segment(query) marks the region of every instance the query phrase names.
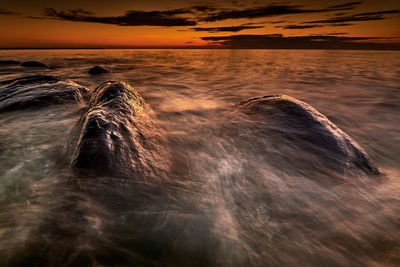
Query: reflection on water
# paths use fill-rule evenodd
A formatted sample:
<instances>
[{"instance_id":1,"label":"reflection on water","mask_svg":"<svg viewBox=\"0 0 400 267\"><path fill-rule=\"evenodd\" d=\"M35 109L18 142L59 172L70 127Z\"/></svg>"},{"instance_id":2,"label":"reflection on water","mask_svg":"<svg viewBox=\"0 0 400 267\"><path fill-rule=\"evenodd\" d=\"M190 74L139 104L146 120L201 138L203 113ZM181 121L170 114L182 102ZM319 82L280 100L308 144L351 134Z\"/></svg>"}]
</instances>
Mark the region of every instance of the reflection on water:
<instances>
[{"instance_id":1,"label":"reflection on water","mask_svg":"<svg viewBox=\"0 0 400 267\"><path fill-rule=\"evenodd\" d=\"M245 266L368 266L395 265L400 262L400 168L400 131L398 120L400 113L400 53L360 51L212 50L59 50L55 51L0 51L0 59L38 60L50 66L48 70L24 69L18 66L0 67L1 80L22 75L44 73L69 78L92 89L107 80L123 80L134 86L154 111L154 127L151 141L163 152L163 159L154 160L152 170L147 172L145 179L113 177L83 177L70 170L70 160L75 128L83 112L82 105L63 105L0 113L0 265L67 265L74 266L96 265ZM361 173L349 176L320 167L318 159L309 157L297 148L282 143L278 136L269 136L248 125L248 120L233 113L235 104L251 97L278 93L293 96L312 105L355 139L366 151L382 173L378 178ZM86 71L95 64L106 66L112 73L91 77Z\"/></svg>"}]
</instances>

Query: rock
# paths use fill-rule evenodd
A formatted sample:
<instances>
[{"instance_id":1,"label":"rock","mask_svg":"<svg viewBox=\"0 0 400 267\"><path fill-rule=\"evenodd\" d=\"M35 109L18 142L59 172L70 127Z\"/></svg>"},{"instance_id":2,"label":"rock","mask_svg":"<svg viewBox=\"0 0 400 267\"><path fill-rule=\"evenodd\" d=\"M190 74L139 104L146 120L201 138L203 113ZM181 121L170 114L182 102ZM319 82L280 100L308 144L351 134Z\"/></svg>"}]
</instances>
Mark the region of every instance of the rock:
<instances>
[{"instance_id":1,"label":"rock","mask_svg":"<svg viewBox=\"0 0 400 267\"><path fill-rule=\"evenodd\" d=\"M37 75L35 76L27 76L0 82L0 112L22 109L32 107L40 107L54 104L73 103L83 103L85 97L89 96L89 90L86 88L70 80L52 76Z\"/></svg>"},{"instance_id":2,"label":"rock","mask_svg":"<svg viewBox=\"0 0 400 267\"><path fill-rule=\"evenodd\" d=\"M256 98L253 98L243 102L238 105L238 110L248 115L262 127L265 134L266 138L275 138L271 142L283 147L288 145L299 149L296 155L288 155L289 158L295 158L306 153L314 155L314 159L325 161L329 165L339 171L345 171L354 166L368 173L378 174L378 170L370 161L366 153L358 143L340 129L325 116L306 103L285 95L273 95ZM300 164L307 165L307 161L300 162Z\"/></svg>"},{"instance_id":3,"label":"rock","mask_svg":"<svg viewBox=\"0 0 400 267\"><path fill-rule=\"evenodd\" d=\"M25 61L27 62L23 62L21 65L21 66L26 67L33 67L44 68L48 68L48 66L40 62L34 61Z\"/></svg>"},{"instance_id":4,"label":"rock","mask_svg":"<svg viewBox=\"0 0 400 267\"><path fill-rule=\"evenodd\" d=\"M0 65L19 65L20 63L19 61L9 60L0 60Z\"/></svg>"},{"instance_id":5,"label":"rock","mask_svg":"<svg viewBox=\"0 0 400 267\"><path fill-rule=\"evenodd\" d=\"M128 84L121 82L110 81L102 84L95 89L90 99L88 109L81 119L79 127L80 131L72 162L73 167L82 171L87 171L101 175L128 176L133 175L137 170L142 168L147 159L142 156L145 154L151 159L149 145L144 133L149 123L148 108L141 96Z\"/></svg>"},{"instance_id":6,"label":"rock","mask_svg":"<svg viewBox=\"0 0 400 267\"><path fill-rule=\"evenodd\" d=\"M95 75L96 74L108 73L109 71L106 69L100 66L96 66L92 67L89 71L89 74Z\"/></svg>"}]
</instances>

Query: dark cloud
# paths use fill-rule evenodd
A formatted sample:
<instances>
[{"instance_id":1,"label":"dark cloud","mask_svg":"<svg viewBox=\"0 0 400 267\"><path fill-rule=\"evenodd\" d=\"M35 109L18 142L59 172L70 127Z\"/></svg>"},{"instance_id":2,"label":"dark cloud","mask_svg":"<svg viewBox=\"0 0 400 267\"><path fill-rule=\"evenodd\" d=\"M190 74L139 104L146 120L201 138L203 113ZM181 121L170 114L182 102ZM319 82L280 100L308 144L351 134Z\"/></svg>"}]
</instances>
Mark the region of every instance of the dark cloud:
<instances>
[{"instance_id":1,"label":"dark cloud","mask_svg":"<svg viewBox=\"0 0 400 267\"><path fill-rule=\"evenodd\" d=\"M275 24L285 23L287 21L281 20L277 21L271 21L268 23Z\"/></svg>"},{"instance_id":2,"label":"dark cloud","mask_svg":"<svg viewBox=\"0 0 400 267\"><path fill-rule=\"evenodd\" d=\"M382 20L388 18L384 15L392 14L396 14L400 13L400 10L388 10L386 11L370 12L366 13L362 13L346 16L338 16L331 18L323 20L318 20L306 22L304 23L337 23L350 22L365 21Z\"/></svg>"},{"instance_id":3,"label":"dark cloud","mask_svg":"<svg viewBox=\"0 0 400 267\"><path fill-rule=\"evenodd\" d=\"M312 28L323 27L320 25L288 25L284 26L276 26L276 28L291 29L305 29Z\"/></svg>"},{"instance_id":4,"label":"dark cloud","mask_svg":"<svg viewBox=\"0 0 400 267\"><path fill-rule=\"evenodd\" d=\"M225 10L209 14L207 17L203 18L204 21L211 22L229 19L250 18L248 19L282 15L304 13L310 12L312 10L300 9L296 6L282 5L271 5L268 6L256 8L237 10Z\"/></svg>"},{"instance_id":5,"label":"dark cloud","mask_svg":"<svg viewBox=\"0 0 400 267\"><path fill-rule=\"evenodd\" d=\"M342 5L334 6L324 9L306 9L299 6L291 5L269 5L261 7L257 7L244 9L239 9L223 10L216 12L211 13L207 16L205 18L201 18L201 20L209 22L213 22L222 20L231 19L247 18L249 19L275 16L296 14L309 13L327 12L331 11L346 10L353 9L356 2L344 4Z\"/></svg>"},{"instance_id":6,"label":"dark cloud","mask_svg":"<svg viewBox=\"0 0 400 267\"><path fill-rule=\"evenodd\" d=\"M260 24L264 22L259 22L255 23L253 22L250 22L242 24L244 26L260 26L261 28Z\"/></svg>"},{"instance_id":7,"label":"dark cloud","mask_svg":"<svg viewBox=\"0 0 400 267\"><path fill-rule=\"evenodd\" d=\"M81 8L77 9L71 10L68 11L71 16L85 16L94 15L94 13L90 11L85 10Z\"/></svg>"},{"instance_id":8,"label":"dark cloud","mask_svg":"<svg viewBox=\"0 0 400 267\"><path fill-rule=\"evenodd\" d=\"M381 15L392 14L396 14L400 13L400 10L388 10L384 11L373 12L361 13L357 15L367 16L372 15L370 16L377 15Z\"/></svg>"},{"instance_id":9,"label":"dark cloud","mask_svg":"<svg viewBox=\"0 0 400 267\"><path fill-rule=\"evenodd\" d=\"M163 11L127 11L123 16L105 17L99 17L88 11L81 9L62 11L58 11L52 8L47 8L45 11L45 15L49 18L79 22L87 22L109 24L124 26L191 26L195 26L196 22L184 17L177 16L191 12L186 9L178 9Z\"/></svg>"},{"instance_id":10,"label":"dark cloud","mask_svg":"<svg viewBox=\"0 0 400 267\"><path fill-rule=\"evenodd\" d=\"M238 32L243 30L252 29L256 29L265 27L263 26L250 26L243 25L239 26L221 27L198 27L192 28L192 30L197 31L203 31L212 33L215 32Z\"/></svg>"},{"instance_id":11,"label":"dark cloud","mask_svg":"<svg viewBox=\"0 0 400 267\"><path fill-rule=\"evenodd\" d=\"M322 24L324 25L316 24L310 24L304 25L306 24L295 25L275 26L275 28L292 29L306 29L313 28L328 27L334 27L349 26L354 24L346 23L333 23L331 24Z\"/></svg>"},{"instance_id":12,"label":"dark cloud","mask_svg":"<svg viewBox=\"0 0 400 267\"><path fill-rule=\"evenodd\" d=\"M19 13L9 10L1 8L0 9L0 15L19 15Z\"/></svg>"},{"instance_id":13,"label":"dark cloud","mask_svg":"<svg viewBox=\"0 0 400 267\"><path fill-rule=\"evenodd\" d=\"M361 1L356 1L358 2L350 2L342 4L334 5L333 6L329 6L329 8L344 9L353 9L353 7L362 3Z\"/></svg>"},{"instance_id":14,"label":"dark cloud","mask_svg":"<svg viewBox=\"0 0 400 267\"><path fill-rule=\"evenodd\" d=\"M347 23L335 23L333 24L328 25L331 26L350 26L355 24Z\"/></svg>"},{"instance_id":15,"label":"dark cloud","mask_svg":"<svg viewBox=\"0 0 400 267\"><path fill-rule=\"evenodd\" d=\"M35 16L27 16L26 18L39 20L43 20L47 18Z\"/></svg>"},{"instance_id":16,"label":"dark cloud","mask_svg":"<svg viewBox=\"0 0 400 267\"><path fill-rule=\"evenodd\" d=\"M285 37L280 34L271 34L269 35L238 35L224 36L202 37L201 39L209 42L213 45L222 47L235 49L239 48L244 49L368 49L391 50L400 50L400 43L379 43L380 37L350 37L326 35L307 36Z\"/></svg>"}]
</instances>

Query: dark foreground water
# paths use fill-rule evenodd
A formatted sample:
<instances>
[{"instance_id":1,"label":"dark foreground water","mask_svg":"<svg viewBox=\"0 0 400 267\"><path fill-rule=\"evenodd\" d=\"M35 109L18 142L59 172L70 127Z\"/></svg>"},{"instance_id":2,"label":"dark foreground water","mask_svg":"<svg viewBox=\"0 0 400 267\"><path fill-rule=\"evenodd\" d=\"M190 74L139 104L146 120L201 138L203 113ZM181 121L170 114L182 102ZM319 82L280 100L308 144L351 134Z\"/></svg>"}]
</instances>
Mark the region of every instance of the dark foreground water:
<instances>
[{"instance_id":1,"label":"dark foreground water","mask_svg":"<svg viewBox=\"0 0 400 267\"><path fill-rule=\"evenodd\" d=\"M50 69L30 69L17 66L0 66L0 81L25 75L42 74L66 77L93 90L105 80L119 80L128 82L140 93L151 108L153 125L150 131L162 156L148 159L148 166L138 178L104 177L81 177L70 170L70 146L85 105L69 104L27 109L0 113L0 265L43 266L130 266L134 265L177 266L400 266L400 52L368 51L220 50L72 50L32 51L0 51L0 60L38 60L48 65ZM235 104L252 97L272 94L286 94L310 104L358 142L381 172L380 176L358 173L336 172L319 165L318 159L309 157L296 147L280 146L279 136L266 138L237 117L231 124ZM112 72L96 76L88 75L88 69L94 65L103 65Z\"/></svg>"}]
</instances>

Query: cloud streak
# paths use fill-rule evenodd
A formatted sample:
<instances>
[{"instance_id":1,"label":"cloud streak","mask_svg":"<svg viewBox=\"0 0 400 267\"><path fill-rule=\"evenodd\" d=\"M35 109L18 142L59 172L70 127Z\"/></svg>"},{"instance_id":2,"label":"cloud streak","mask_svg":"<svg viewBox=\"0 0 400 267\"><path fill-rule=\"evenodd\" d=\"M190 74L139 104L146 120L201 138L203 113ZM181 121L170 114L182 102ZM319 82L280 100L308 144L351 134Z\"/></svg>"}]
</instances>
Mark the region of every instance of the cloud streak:
<instances>
[{"instance_id":1,"label":"cloud streak","mask_svg":"<svg viewBox=\"0 0 400 267\"><path fill-rule=\"evenodd\" d=\"M337 16L332 18L321 20L317 20L306 22L304 23L337 23L350 22L369 21L378 20L382 20L387 18L386 15L393 14L399 14L400 10L388 10L386 11L370 12L366 13L362 13L346 16Z\"/></svg>"},{"instance_id":2,"label":"cloud streak","mask_svg":"<svg viewBox=\"0 0 400 267\"><path fill-rule=\"evenodd\" d=\"M15 15L19 15L19 13L6 9L0 8L0 15L10 16Z\"/></svg>"},{"instance_id":3,"label":"cloud streak","mask_svg":"<svg viewBox=\"0 0 400 267\"><path fill-rule=\"evenodd\" d=\"M136 10L127 11L123 16L115 16L103 17L95 16L92 12L81 9L62 11L58 11L52 8L47 8L45 11L45 16L49 18L78 22L87 22L107 24L122 26L163 26L167 27L176 26L194 26L198 23L188 18L178 16L191 12L186 9L178 9L163 11L134 11Z\"/></svg>"},{"instance_id":4,"label":"cloud streak","mask_svg":"<svg viewBox=\"0 0 400 267\"><path fill-rule=\"evenodd\" d=\"M305 36L285 37L280 34L271 34L269 35L242 35L220 36L202 37L201 39L210 43L210 45L218 46L222 48L243 49L366 49L389 50L400 50L400 43L380 43L379 40L383 38L375 37L350 37L326 35Z\"/></svg>"},{"instance_id":5,"label":"cloud streak","mask_svg":"<svg viewBox=\"0 0 400 267\"><path fill-rule=\"evenodd\" d=\"M353 9L359 2L353 2L349 3L330 7L323 9L305 9L299 6L293 5L270 5L259 7L240 9L223 10L216 12L211 13L207 16L201 19L203 21L212 22L230 19L236 19L243 18L252 19L266 17L271 17L276 16L297 14L312 13L316 13L334 11L346 10Z\"/></svg>"},{"instance_id":6,"label":"cloud streak","mask_svg":"<svg viewBox=\"0 0 400 267\"><path fill-rule=\"evenodd\" d=\"M356 1L358 2L350 2L342 4L335 5L329 6L329 8L340 9L352 9L355 7L353 6L359 5L363 2L359 1Z\"/></svg>"},{"instance_id":7,"label":"cloud streak","mask_svg":"<svg viewBox=\"0 0 400 267\"><path fill-rule=\"evenodd\" d=\"M276 28L291 29L306 29L313 28L324 27L320 25L287 25L285 26L275 26Z\"/></svg>"},{"instance_id":8,"label":"cloud streak","mask_svg":"<svg viewBox=\"0 0 400 267\"><path fill-rule=\"evenodd\" d=\"M242 26L237 26L219 27L199 27L191 28L192 30L197 31L201 31L213 33L218 32L237 32L249 29L256 29L265 27L263 26L252 26L240 25Z\"/></svg>"},{"instance_id":9,"label":"cloud streak","mask_svg":"<svg viewBox=\"0 0 400 267\"><path fill-rule=\"evenodd\" d=\"M284 25L276 26L275 27L275 28L292 29L308 29L312 28L331 27L335 27L350 26L354 24L346 23L331 23L329 24L307 24L309 25L305 24L293 25L292 24L283 26Z\"/></svg>"}]
</instances>

